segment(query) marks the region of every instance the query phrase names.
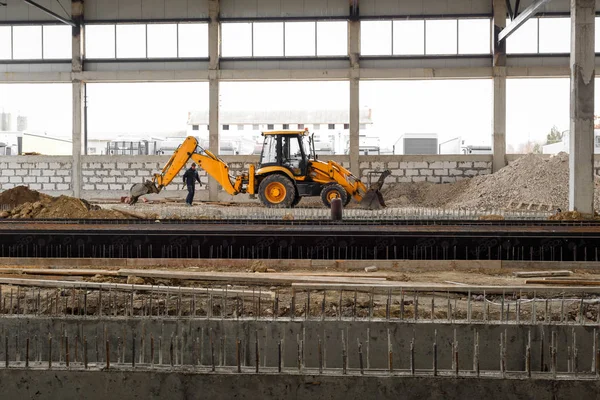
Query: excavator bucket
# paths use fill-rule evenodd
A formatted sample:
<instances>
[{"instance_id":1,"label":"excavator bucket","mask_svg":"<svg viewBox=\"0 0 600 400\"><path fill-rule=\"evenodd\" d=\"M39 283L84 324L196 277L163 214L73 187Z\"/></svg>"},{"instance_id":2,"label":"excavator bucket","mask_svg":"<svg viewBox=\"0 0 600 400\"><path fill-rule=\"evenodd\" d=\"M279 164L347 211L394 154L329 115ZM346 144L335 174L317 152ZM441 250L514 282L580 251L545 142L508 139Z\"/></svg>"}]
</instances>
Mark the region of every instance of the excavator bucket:
<instances>
[{"instance_id":1,"label":"excavator bucket","mask_svg":"<svg viewBox=\"0 0 600 400\"><path fill-rule=\"evenodd\" d=\"M377 182L373 184L368 188L367 192L360 203L361 207L365 209L374 210L378 210L386 207L385 202L383 196L380 191L386 178L391 174L391 171L385 169L381 174Z\"/></svg>"},{"instance_id":2,"label":"excavator bucket","mask_svg":"<svg viewBox=\"0 0 600 400\"><path fill-rule=\"evenodd\" d=\"M136 203L141 196L152 193L160 193L158 188L153 181L146 180L146 182L142 183L135 184L130 188L129 204L132 205Z\"/></svg>"}]
</instances>

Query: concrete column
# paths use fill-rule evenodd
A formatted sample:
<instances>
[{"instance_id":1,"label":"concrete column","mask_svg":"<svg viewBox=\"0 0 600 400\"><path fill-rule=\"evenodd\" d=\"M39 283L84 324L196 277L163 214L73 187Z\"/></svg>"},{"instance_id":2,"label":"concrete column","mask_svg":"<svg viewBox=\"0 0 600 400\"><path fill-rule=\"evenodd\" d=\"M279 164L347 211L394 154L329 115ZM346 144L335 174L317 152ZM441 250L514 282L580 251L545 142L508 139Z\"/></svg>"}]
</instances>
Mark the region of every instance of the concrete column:
<instances>
[{"instance_id":1,"label":"concrete column","mask_svg":"<svg viewBox=\"0 0 600 400\"><path fill-rule=\"evenodd\" d=\"M569 165L570 169L569 190L569 208L585 214L592 214L594 210L593 198L594 194L594 89L595 67L595 0L571 0L571 18L570 95L570 150Z\"/></svg>"},{"instance_id":2,"label":"concrete column","mask_svg":"<svg viewBox=\"0 0 600 400\"><path fill-rule=\"evenodd\" d=\"M219 80L215 78L211 78L209 81L209 150L214 154L218 155L219 151L219 126L220 122L219 113ZM209 201L217 201L218 197L219 185L214 179L210 178L209 181Z\"/></svg>"},{"instance_id":3,"label":"concrete column","mask_svg":"<svg viewBox=\"0 0 600 400\"><path fill-rule=\"evenodd\" d=\"M214 154L219 155L219 128L220 124L219 117L219 110L220 100L219 89L220 83L219 76L220 46L220 26L219 22L220 4L219 0L210 0L209 3L209 66L209 150ZM209 201L218 201L219 185L214 179L209 178Z\"/></svg>"},{"instance_id":4,"label":"concrete column","mask_svg":"<svg viewBox=\"0 0 600 400\"><path fill-rule=\"evenodd\" d=\"M498 42L498 35L506 25L506 18L507 10L505 0L493 0L493 22L494 26L493 65L493 108L492 139L493 157L492 168L494 173L506 165L506 47L505 40Z\"/></svg>"},{"instance_id":5,"label":"concrete column","mask_svg":"<svg viewBox=\"0 0 600 400\"><path fill-rule=\"evenodd\" d=\"M81 156L83 152L83 135L85 122L84 117L85 87L85 83L78 79L72 79L72 168L71 181L73 197L81 197L82 178L81 165ZM72 28L72 73L79 73L83 71L84 46L84 30L83 26L84 14L83 0L73 0L71 6L72 18L78 25Z\"/></svg>"},{"instance_id":6,"label":"concrete column","mask_svg":"<svg viewBox=\"0 0 600 400\"><path fill-rule=\"evenodd\" d=\"M360 112L359 92L360 80L360 68L359 64L360 50L360 21L349 21L348 26L349 31L348 38L348 52L350 60L350 77L349 126L350 141L349 145L350 167L351 172L360 179L359 157L360 153L359 148Z\"/></svg>"}]
</instances>

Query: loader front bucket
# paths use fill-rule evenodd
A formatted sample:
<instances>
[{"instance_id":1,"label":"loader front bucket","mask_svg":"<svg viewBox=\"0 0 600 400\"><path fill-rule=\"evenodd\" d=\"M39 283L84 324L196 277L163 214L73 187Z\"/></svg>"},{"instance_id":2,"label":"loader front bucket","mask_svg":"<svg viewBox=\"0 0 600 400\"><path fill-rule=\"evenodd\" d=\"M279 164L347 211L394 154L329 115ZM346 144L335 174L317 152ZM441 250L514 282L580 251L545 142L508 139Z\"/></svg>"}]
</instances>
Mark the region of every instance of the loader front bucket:
<instances>
[{"instance_id":1,"label":"loader front bucket","mask_svg":"<svg viewBox=\"0 0 600 400\"><path fill-rule=\"evenodd\" d=\"M141 196L151 193L159 193L160 190L156 186L154 182L147 180L146 182L133 185L130 190L129 203L131 205L135 204Z\"/></svg>"},{"instance_id":2,"label":"loader front bucket","mask_svg":"<svg viewBox=\"0 0 600 400\"><path fill-rule=\"evenodd\" d=\"M363 198L361 202L360 201L361 208L372 210L378 210L386 207L383 197L379 190L373 190L369 189L365 196Z\"/></svg>"},{"instance_id":3,"label":"loader front bucket","mask_svg":"<svg viewBox=\"0 0 600 400\"><path fill-rule=\"evenodd\" d=\"M391 174L391 170L384 170L381 174L377 182L373 184L368 188L367 192L360 203L361 207L365 209L374 210L378 210L386 207L386 205L383 196L380 191L385 179Z\"/></svg>"}]
</instances>

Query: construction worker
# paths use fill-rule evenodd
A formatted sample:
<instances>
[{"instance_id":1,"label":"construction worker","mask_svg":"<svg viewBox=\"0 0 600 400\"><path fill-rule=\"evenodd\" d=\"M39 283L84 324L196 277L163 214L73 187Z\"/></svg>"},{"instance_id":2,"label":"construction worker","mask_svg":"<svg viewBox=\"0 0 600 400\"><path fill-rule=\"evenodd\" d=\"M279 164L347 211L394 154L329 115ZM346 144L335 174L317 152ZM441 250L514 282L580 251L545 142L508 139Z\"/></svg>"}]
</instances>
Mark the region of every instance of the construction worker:
<instances>
[{"instance_id":1,"label":"construction worker","mask_svg":"<svg viewBox=\"0 0 600 400\"><path fill-rule=\"evenodd\" d=\"M192 206L195 190L195 184L196 180L202 187L202 184L196 169L196 164L192 163L191 167L184 173L183 178L183 183L187 185L188 194L186 200L186 206Z\"/></svg>"}]
</instances>

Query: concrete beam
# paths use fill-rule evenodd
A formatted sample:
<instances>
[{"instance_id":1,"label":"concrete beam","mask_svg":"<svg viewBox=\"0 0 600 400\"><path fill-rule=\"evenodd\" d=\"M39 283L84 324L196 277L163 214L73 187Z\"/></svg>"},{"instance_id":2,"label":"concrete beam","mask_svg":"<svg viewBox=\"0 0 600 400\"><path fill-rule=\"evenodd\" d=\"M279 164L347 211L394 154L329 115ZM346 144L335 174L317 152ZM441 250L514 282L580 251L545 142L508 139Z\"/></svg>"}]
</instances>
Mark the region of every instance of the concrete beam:
<instances>
[{"instance_id":1,"label":"concrete beam","mask_svg":"<svg viewBox=\"0 0 600 400\"><path fill-rule=\"evenodd\" d=\"M139 71L86 71L77 73L67 72L6 72L0 73L0 83L70 83L74 79L90 83L107 82L209 82L209 70L169 70L159 71L141 70ZM494 75L493 67L445 67L443 68L360 68L356 72L361 80L436 80L459 79L491 79ZM218 70L216 74L220 81L334 81L349 80L353 74L349 68L343 69L317 69L283 70ZM554 66L533 65L529 66L506 66L506 78L524 78L567 77L571 74L569 66Z\"/></svg>"},{"instance_id":2,"label":"concrete beam","mask_svg":"<svg viewBox=\"0 0 600 400\"><path fill-rule=\"evenodd\" d=\"M592 214L594 210L594 93L595 63L595 0L571 0L571 54L570 63L571 67L570 120L570 150L569 165L570 169L569 190L569 208L585 214Z\"/></svg>"}]
</instances>

